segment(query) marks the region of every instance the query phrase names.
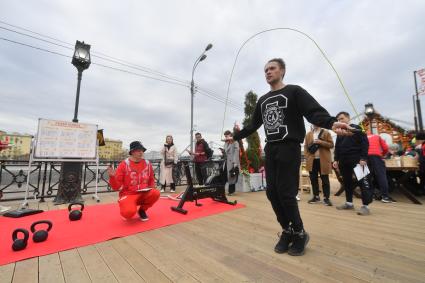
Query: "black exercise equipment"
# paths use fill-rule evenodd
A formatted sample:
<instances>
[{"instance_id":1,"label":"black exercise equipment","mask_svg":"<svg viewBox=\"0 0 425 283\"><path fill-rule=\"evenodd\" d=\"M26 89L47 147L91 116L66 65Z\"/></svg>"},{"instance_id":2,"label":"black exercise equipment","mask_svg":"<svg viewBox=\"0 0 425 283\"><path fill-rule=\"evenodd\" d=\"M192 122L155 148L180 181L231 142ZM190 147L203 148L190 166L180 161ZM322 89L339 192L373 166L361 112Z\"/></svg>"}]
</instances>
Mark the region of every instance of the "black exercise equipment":
<instances>
[{"instance_id":1,"label":"black exercise equipment","mask_svg":"<svg viewBox=\"0 0 425 283\"><path fill-rule=\"evenodd\" d=\"M69 218L71 221L75 221L80 220L82 216L82 212L84 209L84 205L85 204L77 202L79 203L73 203L69 204L68 208L69 214ZM81 207L78 209L72 209L73 206L75 206L77 205Z\"/></svg>"},{"instance_id":2,"label":"black exercise equipment","mask_svg":"<svg viewBox=\"0 0 425 283\"><path fill-rule=\"evenodd\" d=\"M29 237L29 233L26 229L20 228L13 230L12 236L13 242L12 247L13 251L19 251L25 249L27 245ZM18 233L20 233L20 232L24 234L24 238L20 239L18 239Z\"/></svg>"},{"instance_id":3,"label":"black exercise equipment","mask_svg":"<svg viewBox=\"0 0 425 283\"><path fill-rule=\"evenodd\" d=\"M26 216L36 214L43 212L43 210L24 208L23 209L19 209L7 212L8 213L3 214L3 216L8 217L17 218Z\"/></svg>"},{"instance_id":4,"label":"black exercise equipment","mask_svg":"<svg viewBox=\"0 0 425 283\"><path fill-rule=\"evenodd\" d=\"M36 242L36 243L45 241L48 237L48 233L51 229L53 225L51 221L47 220L41 220L33 223L30 228L32 233L33 233L33 241ZM37 230L36 232L36 226L40 224L47 224L48 226L47 230Z\"/></svg>"},{"instance_id":5,"label":"black exercise equipment","mask_svg":"<svg viewBox=\"0 0 425 283\"><path fill-rule=\"evenodd\" d=\"M171 207L172 210L183 214L187 214L187 210L183 209L184 203L187 201L195 201L195 206L202 206L202 204L198 203L198 199L211 198L216 201L232 205L236 205L237 201L229 202L226 197L225 192L225 182L223 182L222 176L210 176L207 181L205 186L200 186L194 187L192 182L192 178L189 167L187 162L184 162L183 164L187 181L187 187L181 198L181 199L177 207Z\"/></svg>"}]
</instances>

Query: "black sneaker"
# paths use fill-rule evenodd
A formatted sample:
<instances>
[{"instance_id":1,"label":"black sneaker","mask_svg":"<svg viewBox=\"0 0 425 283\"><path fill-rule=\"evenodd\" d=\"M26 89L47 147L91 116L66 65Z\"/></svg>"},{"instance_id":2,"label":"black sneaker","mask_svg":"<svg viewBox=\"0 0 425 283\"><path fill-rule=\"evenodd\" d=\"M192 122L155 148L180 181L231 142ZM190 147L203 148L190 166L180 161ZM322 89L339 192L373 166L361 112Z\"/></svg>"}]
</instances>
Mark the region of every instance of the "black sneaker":
<instances>
[{"instance_id":1,"label":"black sneaker","mask_svg":"<svg viewBox=\"0 0 425 283\"><path fill-rule=\"evenodd\" d=\"M313 196L312 199L311 199L307 202L310 204L319 203L320 201L320 197L318 196Z\"/></svg>"},{"instance_id":2,"label":"black sneaker","mask_svg":"<svg viewBox=\"0 0 425 283\"><path fill-rule=\"evenodd\" d=\"M278 253L283 253L287 252L292 241L293 234L291 228L287 229L289 230L285 230L281 233L280 238L274 249L275 252Z\"/></svg>"},{"instance_id":3,"label":"black sneaker","mask_svg":"<svg viewBox=\"0 0 425 283\"><path fill-rule=\"evenodd\" d=\"M332 206L333 205L331 201L327 198L326 197L323 201L324 205L328 206Z\"/></svg>"},{"instance_id":4,"label":"black sneaker","mask_svg":"<svg viewBox=\"0 0 425 283\"><path fill-rule=\"evenodd\" d=\"M388 197L383 197L381 200L381 202L386 203L392 203L392 200Z\"/></svg>"},{"instance_id":5,"label":"black sneaker","mask_svg":"<svg viewBox=\"0 0 425 283\"><path fill-rule=\"evenodd\" d=\"M141 209L139 209L138 213L141 221L148 221L149 219L146 213L147 212Z\"/></svg>"},{"instance_id":6,"label":"black sneaker","mask_svg":"<svg viewBox=\"0 0 425 283\"><path fill-rule=\"evenodd\" d=\"M292 236L293 241L291 246L288 251L288 254L292 256L299 256L304 255L305 251L305 248L309 240L309 234L303 230L299 232L293 232L293 238Z\"/></svg>"}]
</instances>

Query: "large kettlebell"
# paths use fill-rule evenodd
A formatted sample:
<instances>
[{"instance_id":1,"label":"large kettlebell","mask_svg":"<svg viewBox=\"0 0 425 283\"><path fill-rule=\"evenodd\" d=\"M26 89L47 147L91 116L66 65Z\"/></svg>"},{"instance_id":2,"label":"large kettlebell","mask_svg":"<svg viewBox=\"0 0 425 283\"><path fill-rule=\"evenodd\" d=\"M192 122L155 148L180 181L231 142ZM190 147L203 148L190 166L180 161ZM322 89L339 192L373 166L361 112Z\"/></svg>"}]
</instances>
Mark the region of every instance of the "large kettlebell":
<instances>
[{"instance_id":1,"label":"large kettlebell","mask_svg":"<svg viewBox=\"0 0 425 283\"><path fill-rule=\"evenodd\" d=\"M41 220L33 223L30 228L32 233L33 233L33 241L36 242L36 243L45 241L48 237L48 233L51 229L53 224L52 223L51 221L47 220ZM36 231L36 227L35 226L40 224L47 224L48 226L47 230L40 230Z\"/></svg>"},{"instance_id":2,"label":"large kettlebell","mask_svg":"<svg viewBox=\"0 0 425 283\"><path fill-rule=\"evenodd\" d=\"M82 216L82 212L84 209L84 204L82 203L70 203L68 207L69 215L69 219L72 221L80 220ZM78 205L81 207L78 209L72 209L72 206L76 206L74 205Z\"/></svg>"},{"instance_id":3,"label":"large kettlebell","mask_svg":"<svg viewBox=\"0 0 425 283\"><path fill-rule=\"evenodd\" d=\"M29 233L26 229L20 228L13 230L12 236L13 242L12 247L13 251L19 251L25 249L27 245L29 237ZM20 239L17 238L19 232L20 232L24 234L24 238Z\"/></svg>"}]
</instances>

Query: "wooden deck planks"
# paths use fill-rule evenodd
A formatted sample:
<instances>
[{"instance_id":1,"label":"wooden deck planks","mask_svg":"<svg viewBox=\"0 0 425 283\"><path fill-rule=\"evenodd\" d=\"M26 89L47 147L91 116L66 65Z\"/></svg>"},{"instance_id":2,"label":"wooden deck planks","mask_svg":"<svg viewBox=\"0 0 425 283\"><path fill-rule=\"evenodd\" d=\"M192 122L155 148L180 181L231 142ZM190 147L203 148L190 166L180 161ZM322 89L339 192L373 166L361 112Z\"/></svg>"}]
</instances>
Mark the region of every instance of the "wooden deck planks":
<instances>
[{"instance_id":1,"label":"wooden deck planks","mask_svg":"<svg viewBox=\"0 0 425 283\"><path fill-rule=\"evenodd\" d=\"M88 246L78 248L78 252L80 256L86 270L92 282L98 282L105 283L114 282L118 282L109 267L103 259L94 245Z\"/></svg>"},{"instance_id":2,"label":"wooden deck planks","mask_svg":"<svg viewBox=\"0 0 425 283\"><path fill-rule=\"evenodd\" d=\"M292 257L286 254L276 254L273 250L280 228L264 192L239 194L231 198L246 204L246 208L215 215L89 246L0 266L0 282L205 282L424 282L425 272L425 206L414 205L397 196L400 201L394 204L375 202L370 205L372 215L365 217L358 216L354 211L338 211L333 207L326 207L320 204L312 205L306 203L310 195L304 194L299 205L306 229L312 236L304 257ZM95 205L116 202L116 193L100 195L100 204L86 195L86 205ZM54 206L49 198L46 203L30 202L30 207L48 210L66 208L67 205ZM344 201L343 197L332 197L333 203L338 204ZM358 208L361 200L355 200L355 204Z\"/></svg>"},{"instance_id":3,"label":"wooden deck planks","mask_svg":"<svg viewBox=\"0 0 425 283\"><path fill-rule=\"evenodd\" d=\"M30 258L16 263L14 271L12 283L26 283L39 282L38 279L38 258Z\"/></svg>"},{"instance_id":4,"label":"wooden deck planks","mask_svg":"<svg viewBox=\"0 0 425 283\"><path fill-rule=\"evenodd\" d=\"M39 282L52 283L56 283L65 282L65 280L63 276L63 272L61 262L58 253L48 255L39 257Z\"/></svg>"},{"instance_id":5,"label":"wooden deck planks","mask_svg":"<svg viewBox=\"0 0 425 283\"><path fill-rule=\"evenodd\" d=\"M72 249L58 253L61 261L63 273L64 278L66 282L77 282L81 283L86 282L91 282L89 275L87 272L80 256L77 249Z\"/></svg>"},{"instance_id":6,"label":"wooden deck planks","mask_svg":"<svg viewBox=\"0 0 425 283\"><path fill-rule=\"evenodd\" d=\"M11 263L6 265L0 266L0 282L12 282L12 280L14 272L15 267L15 263Z\"/></svg>"}]
</instances>

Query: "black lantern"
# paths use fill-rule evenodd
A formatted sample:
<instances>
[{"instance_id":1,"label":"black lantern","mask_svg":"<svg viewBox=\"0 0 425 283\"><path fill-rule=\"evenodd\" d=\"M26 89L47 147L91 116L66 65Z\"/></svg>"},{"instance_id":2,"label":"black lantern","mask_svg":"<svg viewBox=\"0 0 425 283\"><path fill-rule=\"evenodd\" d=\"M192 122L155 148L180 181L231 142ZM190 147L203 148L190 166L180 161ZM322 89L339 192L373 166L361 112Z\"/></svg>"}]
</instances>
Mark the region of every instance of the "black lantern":
<instances>
[{"instance_id":1,"label":"black lantern","mask_svg":"<svg viewBox=\"0 0 425 283\"><path fill-rule=\"evenodd\" d=\"M374 113L375 115L375 111L372 103L368 103L366 104L365 105L365 114L369 117L373 115Z\"/></svg>"},{"instance_id":2,"label":"black lantern","mask_svg":"<svg viewBox=\"0 0 425 283\"><path fill-rule=\"evenodd\" d=\"M89 67L91 63L90 48L91 46L77 40L75 45L75 49L74 54L72 59L72 63L79 71L83 71L89 68Z\"/></svg>"}]
</instances>

